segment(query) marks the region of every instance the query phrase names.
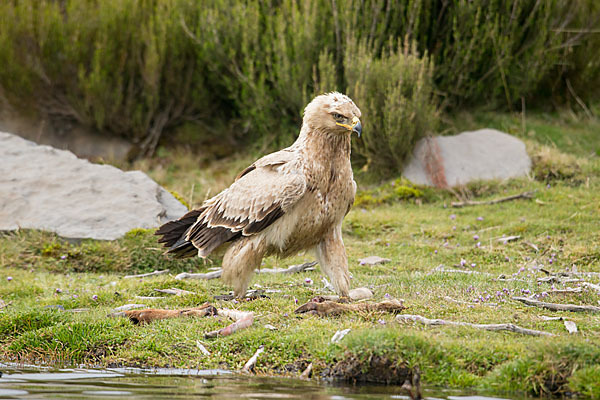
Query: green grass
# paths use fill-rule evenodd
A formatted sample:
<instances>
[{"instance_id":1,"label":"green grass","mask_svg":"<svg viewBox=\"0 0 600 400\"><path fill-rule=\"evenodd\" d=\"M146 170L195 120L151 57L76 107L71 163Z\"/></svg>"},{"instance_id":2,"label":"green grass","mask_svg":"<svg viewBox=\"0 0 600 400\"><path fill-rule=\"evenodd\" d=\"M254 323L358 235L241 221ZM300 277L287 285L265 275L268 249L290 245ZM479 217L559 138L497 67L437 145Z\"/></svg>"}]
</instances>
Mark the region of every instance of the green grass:
<instances>
[{"instance_id":1,"label":"green grass","mask_svg":"<svg viewBox=\"0 0 600 400\"><path fill-rule=\"evenodd\" d=\"M591 150L599 131L597 122L579 126L579 122L557 117L544 123L542 116L532 116L528 124L540 123L529 143L539 172L536 178L474 184L460 190L463 195L485 199L536 189L536 199L456 209L449 206L456 198L448 192L416 187L410 196L396 194L395 185L370 186L361 194L373 199L354 207L345 220L343 231L355 287L372 286L377 301L390 297L403 298L410 314L477 323L509 323L554 333L555 337L532 337L503 332L491 332L462 327L429 327L395 322L393 315L373 313L350 314L334 318L294 315L295 307L322 292L320 270L293 275L255 275L253 286L281 290L266 299L238 303L213 301L213 297L231 290L220 281L177 281L174 274L183 271L204 271L219 264L218 257L205 265L201 260L174 261L164 258L151 231L136 230L114 242L83 241L71 244L51 234L32 231L4 234L0 239L0 299L11 304L0 312L0 355L1 359L62 364L157 366L240 369L261 343L266 349L256 365L259 374L296 374L312 361L316 377L352 359L361 361L368 374L369 362L378 356L397 366L421 369L424 384L457 388L475 387L497 393L564 394L575 392L587 397L600 397L600 314L553 312L525 306L509 298L526 292L544 294L544 301L599 305L600 295L589 288L579 293L551 294L552 285L535 281L544 274L532 268L537 265L557 272L576 265L578 271L600 271L600 161ZM204 339L204 333L229 324L217 318L173 319L136 327L127 320L106 318L113 308L129 303L142 303L155 308L179 308L199 305L208 301L218 306L256 312L257 319L251 328L217 339ZM204 170L189 167L192 161L173 152L142 164L159 183L186 195L193 192L196 205L211 187L213 193L226 185L246 160L223 161ZM519 116L476 114L471 123L478 125L487 117L491 126L519 124ZM125 274L168 268L172 273L141 280L121 279ZM313 260L309 253L286 260L265 259L264 267L283 266ZM196 295L159 298L154 289L174 287L194 291ZM555 129L573 133L571 145L555 138L552 150L542 145ZM561 321L544 321L541 315L559 315L576 323L580 332L569 336ZM464 259L468 268L481 274L454 274L433 271L440 265L458 268ZM391 263L371 267L359 265L359 258L371 255L391 258ZM329 343L334 332L351 327L351 333L338 344ZM551 175L548 170L572 167L573 175ZM195 343L199 340L212 354L205 357ZM503 243L502 236L521 235L519 240ZM520 279L511 281L494 280L500 274ZM138 300L135 296L156 296L156 300ZM263 328L266 323L277 327L276 332ZM560 150L570 150L575 156L565 156ZM598 284L599 276L585 280ZM197 178L198 186L185 187ZM78 314L67 310L86 308ZM569 285L554 284L558 290Z\"/></svg>"}]
</instances>

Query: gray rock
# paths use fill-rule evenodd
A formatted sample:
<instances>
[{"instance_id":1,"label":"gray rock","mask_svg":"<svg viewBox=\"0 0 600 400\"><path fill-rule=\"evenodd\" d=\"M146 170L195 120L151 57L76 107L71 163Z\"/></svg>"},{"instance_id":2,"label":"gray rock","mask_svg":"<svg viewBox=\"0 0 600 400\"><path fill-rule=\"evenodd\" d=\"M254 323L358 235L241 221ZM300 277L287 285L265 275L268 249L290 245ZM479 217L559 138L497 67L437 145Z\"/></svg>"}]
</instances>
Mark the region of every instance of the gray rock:
<instances>
[{"instance_id":1,"label":"gray rock","mask_svg":"<svg viewBox=\"0 0 600 400\"><path fill-rule=\"evenodd\" d=\"M455 136L444 136L421 139L415 147L412 157L403 171L403 175L413 183L431 186L444 187L449 187L466 184L473 181L495 179L504 179L525 176L529 173L531 166L531 161L526 151L525 145L521 140L505 133L492 129L483 129L476 131L464 132Z\"/></svg>"},{"instance_id":2,"label":"gray rock","mask_svg":"<svg viewBox=\"0 0 600 400\"><path fill-rule=\"evenodd\" d=\"M168 192L141 171L124 172L114 166L93 164L77 157L70 152L36 144L11 134L0 132L0 230L16 230L20 228L27 228L51 231L67 238L88 238L110 240L117 239L133 228L154 228L169 220L179 218L188 210Z\"/></svg>"}]
</instances>

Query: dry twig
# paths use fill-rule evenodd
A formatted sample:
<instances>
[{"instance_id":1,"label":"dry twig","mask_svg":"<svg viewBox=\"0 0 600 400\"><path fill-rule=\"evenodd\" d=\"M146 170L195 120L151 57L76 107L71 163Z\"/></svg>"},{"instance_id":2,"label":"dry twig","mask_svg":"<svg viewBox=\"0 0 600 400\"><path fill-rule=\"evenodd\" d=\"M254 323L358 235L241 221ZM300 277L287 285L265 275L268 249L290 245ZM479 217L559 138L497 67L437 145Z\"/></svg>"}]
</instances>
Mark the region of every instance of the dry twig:
<instances>
[{"instance_id":1,"label":"dry twig","mask_svg":"<svg viewBox=\"0 0 600 400\"><path fill-rule=\"evenodd\" d=\"M191 279L205 279L207 280L220 278L221 274L222 274L222 270L218 270L213 272L205 273L182 273L178 274L175 278L176 280Z\"/></svg>"},{"instance_id":2,"label":"dry twig","mask_svg":"<svg viewBox=\"0 0 600 400\"><path fill-rule=\"evenodd\" d=\"M600 285L594 284L587 282L582 282L581 285L585 287L588 287L595 290L600 293Z\"/></svg>"},{"instance_id":3,"label":"dry twig","mask_svg":"<svg viewBox=\"0 0 600 400\"><path fill-rule=\"evenodd\" d=\"M194 292L176 288L170 288L168 289L153 289L157 292L168 294L171 294L179 296L193 294L197 294Z\"/></svg>"},{"instance_id":4,"label":"dry twig","mask_svg":"<svg viewBox=\"0 0 600 400\"><path fill-rule=\"evenodd\" d=\"M525 192L518 194L500 198L487 201L474 201L468 200L456 202L452 202L450 206L458 208L466 206L483 205L491 205L513 200L520 199L531 199L535 193L535 191L531 191L529 192Z\"/></svg>"},{"instance_id":5,"label":"dry twig","mask_svg":"<svg viewBox=\"0 0 600 400\"><path fill-rule=\"evenodd\" d=\"M476 274L491 275L491 274L484 272L469 270L452 269L448 269L442 264L432 270L432 272L438 272L453 273L472 274Z\"/></svg>"},{"instance_id":6,"label":"dry twig","mask_svg":"<svg viewBox=\"0 0 600 400\"><path fill-rule=\"evenodd\" d=\"M539 307L544 308L555 311L587 312L600 312L600 307L588 305L561 304L543 302L524 297L512 297L513 300L519 301L527 305Z\"/></svg>"},{"instance_id":7,"label":"dry twig","mask_svg":"<svg viewBox=\"0 0 600 400\"><path fill-rule=\"evenodd\" d=\"M444 325L457 326L466 326L478 329L482 329L492 331L501 331L503 330L526 335L539 336L555 336L551 333L523 328L513 324L477 324L465 322L450 321L439 319L429 319L419 315L402 314L395 318L400 322L412 321L421 323L425 325L436 326Z\"/></svg>"},{"instance_id":8,"label":"dry twig","mask_svg":"<svg viewBox=\"0 0 600 400\"><path fill-rule=\"evenodd\" d=\"M314 262L302 263L304 264L293 265L287 268L268 268L260 269L255 272L259 273L279 273L286 274L302 272L308 270L318 264L315 260Z\"/></svg>"},{"instance_id":9,"label":"dry twig","mask_svg":"<svg viewBox=\"0 0 600 400\"><path fill-rule=\"evenodd\" d=\"M156 270L150 273L141 274L135 275L128 275L123 277L123 279L142 278L153 276L162 275L167 273L170 271L167 269L165 270Z\"/></svg>"},{"instance_id":10,"label":"dry twig","mask_svg":"<svg viewBox=\"0 0 600 400\"><path fill-rule=\"evenodd\" d=\"M197 346L201 352L205 355L210 356L211 354L201 342L197 340L196 343Z\"/></svg>"},{"instance_id":11,"label":"dry twig","mask_svg":"<svg viewBox=\"0 0 600 400\"><path fill-rule=\"evenodd\" d=\"M311 373L313 368L313 364L311 362L302 373L301 372L300 379L308 379Z\"/></svg>"},{"instance_id":12,"label":"dry twig","mask_svg":"<svg viewBox=\"0 0 600 400\"><path fill-rule=\"evenodd\" d=\"M249 373L251 369L253 369L257 361L258 357L264 350L264 346L262 345L261 344L254 354L247 362L242 369L241 372L245 373Z\"/></svg>"}]
</instances>

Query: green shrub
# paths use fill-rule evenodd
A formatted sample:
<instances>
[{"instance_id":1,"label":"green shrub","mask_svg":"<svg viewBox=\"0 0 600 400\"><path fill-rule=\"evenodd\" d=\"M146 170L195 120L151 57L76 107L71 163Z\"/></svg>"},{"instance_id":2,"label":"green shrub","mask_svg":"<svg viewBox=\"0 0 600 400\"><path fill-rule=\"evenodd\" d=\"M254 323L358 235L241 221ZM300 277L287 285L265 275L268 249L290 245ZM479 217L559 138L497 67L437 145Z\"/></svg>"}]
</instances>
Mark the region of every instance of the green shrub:
<instances>
[{"instance_id":1,"label":"green shrub","mask_svg":"<svg viewBox=\"0 0 600 400\"><path fill-rule=\"evenodd\" d=\"M597 365L593 366L585 367L575 371L569 379L569 386L574 392L583 397L593 399L600 399L600 366Z\"/></svg>"},{"instance_id":2,"label":"green shrub","mask_svg":"<svg viewBox=\"0 0 600 400\"><path fill-rule=\"evenodd\" d=\"M33 108L47 115L72 119L103 132L122 136L138 144L142 153L149 154L153 152L164 129L185 119L210 114L212 101L205 80L204 65L197 62L196 48L180 27L180 18L188 10L185 2L173 0L149 1L122 0L90 1L67 1L63 2L23 0L3 3L0 7L0 62L4 66L0 71L0 83L10 100Z\"/></svg>"},{"instance_id":3,"label":"green shrub","mask_svg":"<svg viewBox=\"0 0 600 400\"><path fill-rule=\"evenodd\" d=\"M323 1L309 0L216 0L208 3L191 0L12 0L0 2L0 94L22 110L34 111L55 118L73 120L106 134L121 136L137 144L137 155L152 155L159 141L177 140L173 127L198 123L196 140L225 143L227 148L240 143L274 147L289 144L297 132L303 108L313 95L336 89L349 90L369 121L364 132L386 138L385 144L366 143L355 150L367 160L382 150L395 171L416 137L436 128L431 92L441 93L444 107L468 105L521 109L521 99L544 105L549 96L586 108L584 102L598 96L600 35L588 29L600 20L600 7L595 0L582 0L577 2L526 0L409 0L401 2L374 0ZM415 45L397 47L406 38ZM420 79L415 84L405 78Z\"/></svg>"},{"instance_id":4,"label":"green shrub","mask_svg":"<svg viewBox=\"0 0 600 400\"><path fill-rule=\"evenodd\" d=\"M392 40L387 50L378 58L374 58L374 50L364 41L353 41L348 44L344 66L349 85L348 93L361 108L365 130L362 141L356 141L355 148L358 154L366 159L367 164L389 173L402 171L403 164L418 139L435 132L438 120L438 113L433 96L432 78L433 65L426 53L421 58L416 50L415 44L395 44Z\"/></svg>"}]
</instances>

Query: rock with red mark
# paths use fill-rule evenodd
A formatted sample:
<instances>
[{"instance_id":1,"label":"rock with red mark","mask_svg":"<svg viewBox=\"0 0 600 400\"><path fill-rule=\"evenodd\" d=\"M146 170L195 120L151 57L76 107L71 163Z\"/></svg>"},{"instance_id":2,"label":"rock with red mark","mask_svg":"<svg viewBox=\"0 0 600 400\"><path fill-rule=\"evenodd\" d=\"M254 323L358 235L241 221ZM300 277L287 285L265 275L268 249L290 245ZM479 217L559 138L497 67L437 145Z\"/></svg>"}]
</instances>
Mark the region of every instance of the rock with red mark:
<instances>
[{"instance_id":1,"label":"rock with red mark","mask_svg":"<svg viewBox=\"0 0 600 400\"><path fill-rule=\"evenodd\" d=\"M508 134L492 129L481 129L481 130L465 132L455 136L440 136L421 139L416 145L412 157L404 168L403 175L413 183L430 186L443 187L452 187L479 180L505 179L528 175L531 168L531 161L526 151L525 144L519 139Z\"/></svg>"}]
</instances>

